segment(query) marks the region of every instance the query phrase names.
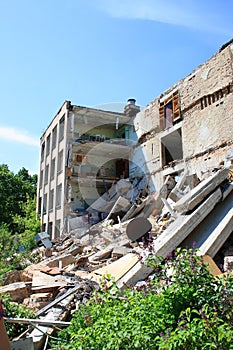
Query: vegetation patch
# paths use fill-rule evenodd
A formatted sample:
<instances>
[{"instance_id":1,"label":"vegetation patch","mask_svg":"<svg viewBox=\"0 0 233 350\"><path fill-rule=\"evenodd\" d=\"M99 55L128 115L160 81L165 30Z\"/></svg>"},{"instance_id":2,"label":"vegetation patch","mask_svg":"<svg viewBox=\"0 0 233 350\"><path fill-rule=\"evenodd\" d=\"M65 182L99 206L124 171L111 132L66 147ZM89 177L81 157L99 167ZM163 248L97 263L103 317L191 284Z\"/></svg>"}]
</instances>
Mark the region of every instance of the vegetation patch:
<instances>
[{"instance_id":1,"label":"vegetation patch","mask_svg":"<svg viewBox=\"0 0 233 350\"><path fill-rule=\"evenodd\" d=\"M115 283L111 289L103 288L101 292L96 292L86 305L82 305L72 318L72 324L58 334L58 340L52 343L53 349L86 350L109 349L113 350L154 349L166 350L209 349L233 349L232 305L233 301L233 279L231 275L224 276L224 278L216 278L212 275L195 250L176 249L176 252L163 261L156 257L151 255L147 263L155 267L155 274L138 289L128 289L122 293L117 287Z\"/></svg>"}]
</instances>

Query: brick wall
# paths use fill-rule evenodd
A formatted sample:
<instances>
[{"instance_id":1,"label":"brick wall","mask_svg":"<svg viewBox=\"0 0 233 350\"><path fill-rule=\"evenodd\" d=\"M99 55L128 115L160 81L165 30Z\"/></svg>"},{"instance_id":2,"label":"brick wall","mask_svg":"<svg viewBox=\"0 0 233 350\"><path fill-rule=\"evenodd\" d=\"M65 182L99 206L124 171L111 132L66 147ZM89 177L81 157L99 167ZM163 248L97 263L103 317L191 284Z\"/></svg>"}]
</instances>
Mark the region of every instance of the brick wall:
<instances>
[{"instance_id":1,"label":"brick wall","mask_svg":"<svg viewBox=\"0 0 233 350\"><path fill-rule=\"evenodd\" d=\"M190 169L195 170L200 174L205 172L209 168L214 168L226 159L226 153L232 145L233 135L233 47L231 43L224 49L218 52L207 61L198 67L186 77L175 84L149 104L144 111L137 115L135 119L135 128L137 132L139 140L139 144L134 152L133 159L137 163L144 164L144 171L152 176L156 173L160 172L160 179L156 176L157 188L164 174L162 169L161 154L161 138L165 132L160 128L159 115L159 103L169 97L173 91L178 89L181 115L183 120L182 127L183 158ZM153 143L153 156L151 151ZM169 133L169 128L165 131Z\"/></svg>"}]
</instances>

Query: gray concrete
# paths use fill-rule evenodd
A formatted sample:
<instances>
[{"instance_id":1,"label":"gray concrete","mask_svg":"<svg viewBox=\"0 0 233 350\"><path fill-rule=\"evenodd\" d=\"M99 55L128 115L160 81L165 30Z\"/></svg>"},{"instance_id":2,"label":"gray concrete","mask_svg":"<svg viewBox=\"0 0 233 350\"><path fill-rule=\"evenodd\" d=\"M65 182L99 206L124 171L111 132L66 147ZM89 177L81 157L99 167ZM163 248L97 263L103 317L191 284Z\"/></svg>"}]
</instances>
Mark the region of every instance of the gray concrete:
<instances>
[{"instance_id":1,"label":"gray concrete","mask_svg":"<svg viewBox=\"0 0 233 350\"><path fill-rule=\"evenodd\" d=\"M204 219L213 209L219 200L220 201L222 194L220 189L217 189L214 193L209 196L194 212L188 215L182 215L175 220L154 242L154 250L155 254L161 256L165 257L179 245Z\"/></svg>"},{"instance_id":2,"label":"gray concrete","mask_svg":"<svg viewBox=\"0 0 233 350\"><path fill-rule=\"evenodd\" d=\"M187 247L185 246L192 247L194 243L199 248L202 255L207 254L213 258L229 236L233 230L233 190L225 199L225 200L218 203L214 209L193 231L182 243L182 246Z\"/></svg>"},{"instance_id":3,"label":"gray concrete","mask_svg":"<svg viewBox=\"0 0 233 350\"><path fill-rule=\"evenodd\" d=\"M228 169L223 169L218 171L211 176L201 182L189 192L185 195L178 201L174 204L173 208L177 211L181 213L184 213L189 211L193 209L199 204L218 186L225 180L227 179L228 175Z\"/></svg>"}]
</instances>

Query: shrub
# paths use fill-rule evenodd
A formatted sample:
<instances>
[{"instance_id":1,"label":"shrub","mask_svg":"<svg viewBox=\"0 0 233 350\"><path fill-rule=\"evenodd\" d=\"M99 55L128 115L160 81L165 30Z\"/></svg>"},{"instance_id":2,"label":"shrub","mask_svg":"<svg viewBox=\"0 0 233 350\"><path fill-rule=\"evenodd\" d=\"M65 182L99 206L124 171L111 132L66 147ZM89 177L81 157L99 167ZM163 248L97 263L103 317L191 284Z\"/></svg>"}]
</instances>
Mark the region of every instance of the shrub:
<instances>
[{"instance_id":1,"label":"shrub","mask_svg":"<svg viewBox=\"0 0 233 350\"><path fill-rule=\"evenodd\" d=\"M8 294L4 294L3 296L2 294L2 299L6 316L10 318L36 318L35 313L31 310L27 308L22 305L12 301L12 299ZM9 338L12 339L18 336L27 329L27 325L25 324L13 323L7 323L6 321L6 328Z\"/></svg>"},{"instance_id":2,"label":"shrub","mask_svg":"<svg viewBox=\"0 0 233 350\"><path fill-rule=\"evenodd\" d=\"M115 283L110 291L105 289L95 294L87 304L80 307L73 317L71 326L59 333L59 340L53 344L55 349L84 350L113 349L111 350L156 349L232 349L232 318L233 280L231 276L222 279L218 279L211 275L207 267L197 255L195 250L185 250L179 249L164 261L151 255L147 262L154 266L156 272L153 278L148 280L141 290L126 290L122 295L117 288ZM218 347L222 343L225 347Z\"/></svg>"}]
</instances>

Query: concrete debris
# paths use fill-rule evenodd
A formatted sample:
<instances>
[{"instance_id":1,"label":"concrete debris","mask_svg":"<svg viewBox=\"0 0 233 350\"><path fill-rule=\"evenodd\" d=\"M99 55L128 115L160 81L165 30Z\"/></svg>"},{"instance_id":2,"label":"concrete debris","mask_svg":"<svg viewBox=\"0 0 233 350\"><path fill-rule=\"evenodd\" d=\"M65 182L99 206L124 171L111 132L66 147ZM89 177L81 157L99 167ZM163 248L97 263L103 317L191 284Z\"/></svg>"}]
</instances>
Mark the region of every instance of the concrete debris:
<instances>
[{"instance_id":1,"label":"concrete debris","mask_svg":"<svg viewBox=\"0 0 233 350\"><path fill-rule=\"evenodd\" d=\"M221 262L225 271L233 268L233 241L232 237L233 219L233 192L232 173L226 168L219 168L208 177L201 181L193 174L183 173L176 182L172 176L167 176L161 189L158 193L148 193L145 178L139 180L132 185L129 181L124 181L119 184L114 183L111 189L89 208L90 213L94 209L104 213L107 206L109 215L103 215L101 220L92 224L87 219L86 214L71 221L72 231L52 241L51 246L43 245L43 236L38 238L38 243L42 245L31 253L32 260L23 271L11 271L3 275L3 284L0 288L0 293L6 292L10 294L13 300L37 311L38 316L45 323L26 336L33 340L35 350L43 349L45 338L44 333L52 334L54 328L46 324L48 319L52 323L66 321L69 314L69 320L80 303L85 303L90 297L93 290L99 289L105 275L113 276L119 288L123 289L141 284L153 272L153 268L146 266L143 262L150 253L165 257L178 246L191 247L195 244L199 249L199 253L203 258L203 262L208 262L210 271L215 275L222 273L219 267ZM35 256L39 263L32 263ZM112 282L108 280L106 285L110 286ZM222 261L218 259L223 256ZM81 222L83 226L79 227Z\"/></svg>"},{"instance_id":2,"label":"concrete debris","mask_svg":"<svg viewBox=\"0 0 233 350\"><path fill-rule=\"evenodd\" d=\"M10 294L12 301L16 301L20 303L22 303L24 299L28 297L29 295L29 289L27 284L23 282L17 282L4 286L0 287L0 294Z\"/></svg>"},{"instance_id":3,"label":"concrete debris","mask_svg":"<svg viewBox=\"0 0 233 350\"><path fill-rule=\"evenodd\" d=\"M225 180L228 178L228 169L223 169L218 171L210 177L209 177L201 182L195 187L190 191L183 196L179 201L174 204L173 208L177 211L183 213L187 212L193 209L205 199L213 190Z\"/></svg>"},{"instance_id":4,"label":"concrete debris","mask_svg":"<svg viewBox=\"0 0 233 350\"><path fill-rule=\"evenodd\" d=\"M188 175L187 172L183 172L183 173L178 180L176 184L171 191L169 195L169 198L176 202L182 198L186 193L190 192L193 188L197 186L200 181L197 176L196 174Z\"/></svg>"}]
</instances>

